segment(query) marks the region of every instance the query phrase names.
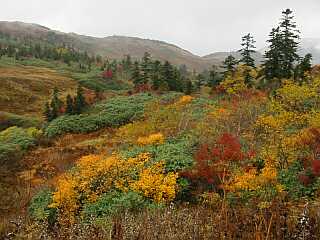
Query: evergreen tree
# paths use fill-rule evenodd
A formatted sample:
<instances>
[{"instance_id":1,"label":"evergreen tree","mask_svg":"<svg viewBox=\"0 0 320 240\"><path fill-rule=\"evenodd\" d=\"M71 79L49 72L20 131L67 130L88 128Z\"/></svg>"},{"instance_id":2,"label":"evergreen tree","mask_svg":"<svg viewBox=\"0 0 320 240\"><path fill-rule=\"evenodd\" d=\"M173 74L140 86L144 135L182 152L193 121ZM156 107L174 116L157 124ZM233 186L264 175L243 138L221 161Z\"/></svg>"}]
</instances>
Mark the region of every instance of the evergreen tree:
<instances>
[{"instance_id":1,"label":"evergreen tree","mask_svg":"<svg viewBox=\"0 0 320 240\"><path fill-rule=\"evenodd\" d=\"M222 80L219 73L218 74L217 68L216 66L212 66L212 67L209 72L208 86L210 87L214 87L220 84L221 80Z\"/></svg>"},{"instance_id":2,"label":"evergreen tree","mask_svg":"<svg viewBox=\"0 0 320 240\"><path fill-rule=\"evenodd\" d=\"M135 61L133 66L132 75L132 80L135 86L136 87L142 83L141 75L140 70L140 66L138 61Z\"/></svg>"},{"instance_id":3,"label":"evergreen tree","mask_svg":"<svg viewBox=\"0 0 320 240\"><path fill-rule=\"evenodd\" d=\"M255 53L255 41L253 37L249 32L248 34L242 37L242 44L241 42L242 49L239 50L240 53L242 57L240 60L240 62L241 62L247 66L254 67L255 69L255 65L253 57L252 59L252 54Z\"/></svg>"},{"instance_id":4,"label":"evergreen tree","mask_svg":"<svg viewBox=\"0 0 320 240\"><path fill-rule=\"evenodd\" d=\"M266 41L270 44L269 49L265 54L265 58L266 60L263 65L264 69L264 73L267 80L270 80L275 78L279 78L281 74L281 65L282 61L281 50L281 41L282 41L279 27L275 28L274 27L269 35L270 39Z\"/></svg>"},{"instance_id":5,"label":"evergreen tree","mask_svg":"<svg viewBox=\"0 0 320 240\"><path fill-rule=\"evenodd\" d=\"M196 85L197 89L200 90L201 88L202 85L203 87L205 80L205 78L203 74L201 73L197 75L196 80L197 80Z\"/></svg>"},{"instance_id":6,"label":"evergreen tree","mask_svg":"<svg viewBox=\"0 0 320 240\"><path fill-rule=\"evenodd\" d=\"M161 70L162 66L160 61L158 60L157 60L152 63L152 74L151 72L152 85L153 89L158 90L161 85L161 79L162 81L161 74Z\"/></svg>"},{"instance_id":7,"label":"evergreen tree","mask_svg":"<svg viewBox=\"0 0 320 240\"><path fill-rule=\"evenodd\" d=\"M228 55L230 56L227 56L225 60L223 62L223 66L221 66L225 69L224 73L225 77L227 74L233 74L235 71L236 67L238 63L238 62L232 55Z\"/></svg>"},{"instance_id":8,"label":"evergreen tree","mask_svg":"<svg viewBox=\"0 0 320 240\"><path fill-rule=\"evenodd\" d=\"M193 91L193 85L190 79L187 79L186 82L185 91L184 91L186 95L191 95L191 94Z\"/></svg>"},{"instance_id":9,"label":"evergreen tree","mask_svg":"<svg viewBox=\"0 0 320 240\"><path fill-rule=\"evenodd\" d=\"M74 113L74 104L73 99L70 94L68 94L66 100L66 113L71 115L72 114Z\"/></svg>"},{"instance_id":10,"label":"evergreen tree","mask_svg":"<svg viewBox=\"0 0 320 240\"><path fill-rule=\"evenodd\" d=\"M269 49L265 54L266 60L264 64L264 70L266 79L269 80L276 78L276 79L287 78L292 78L294 71L294 63L300 59L297 53L298 47L299 31L296 29L296 25L293 21L292 10L288 9L282 12L283 16L279 25L277 28L273 28L269 36L271 38L267 41L270 44Z\"/></svg>"},{"instance_id":11,"label":"evergreen tree","mask_svg":"<svg viewBox=\"0 0 320 240\"><path fill-rule=\"evenodd\" d=\"M76 114L80 114L85 106L87 105L85 99L85 98L83 94L83 88L79 85L77 89L77 94L74 100L74 113Z\"/></svg>"},{"instance_id":12,"label":"evergreen tree","mask_svg":"<svg viewBox=\"0 0 320 240\"><path fill-rule=\"evenodd\" d=\"M44 114L45 119L49 122L53 120L52 113L49 102L46 102L44 109L43 116Z\"/></svg>"},{"instance_id":13,"label":"evergreen tree","mask_svg":"<svg viewBox=\"0 0 320 240\"><path fill-rule=\"evenodd\" d=\"M287 78L291 78L293 74L294 66L294 62L299 60L299 56L297 53L298 48L299 32L296 28L296 24L293 20L294 16L293 17L292 12L290 9L286 9L286 10L282 12L283 16L281 20L282 20L280 24L282 40L281 48L281 52L283 57L282 62L282 66L281 77Z\"/></svg>"},{"instance_id":14,"label":"evergreen tree","mask_svg":"<svg viewBox=\"0 0 320 240\"><path fill-rule=\"evenodd\" d=\"M151 55L147 52L146 51L142 59L141 68L142 72L141 79L143 84L146 84L150 82L151 66Z\"/></svg>"},{"instance_id":15,"label":"evergreen tree","mask_svg":"<svg viewBox=\"0 0 320 240\"><path fill-rule=\"evenodd\" d=\"M57 87L55 87L53 91L53 94L52 99L50 104L51 110L51 115L52 119L54 119L58 117L63 106L63 102L59 99L59 91Z\"/></svg>"},{"instance_id":16,"label":"evergreen tree","mask_svg":"<svg viewBox=\"0 0 320 240\"><path fill-rule=\"evenodd\" d=\"M312 55L310 54L306 54L305 56L297 66L296 66L294 74L294 79L300 81L302 81L306 79L306 75L305 74L311 71L312 67Z\"/></svg>"}]
</instances>

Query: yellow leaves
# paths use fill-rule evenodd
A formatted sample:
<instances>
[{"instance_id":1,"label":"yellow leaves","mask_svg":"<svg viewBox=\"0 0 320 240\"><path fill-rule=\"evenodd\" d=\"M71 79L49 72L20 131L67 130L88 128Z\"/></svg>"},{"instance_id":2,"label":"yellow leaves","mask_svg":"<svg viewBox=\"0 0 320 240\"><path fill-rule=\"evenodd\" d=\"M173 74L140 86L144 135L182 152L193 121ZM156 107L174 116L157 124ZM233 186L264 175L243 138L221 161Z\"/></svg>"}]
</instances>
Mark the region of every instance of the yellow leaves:
<instances>
[{"instance_id":1,"label":"yellow leaves","mask_svg":"<svg viewBox=\"0 0 320 240\"><path fill-rule=\"evenodd\" d=\"M141 145L146 145L159 144L163 144L164 142L164 138L163 134L159 133L155 133L157 134L152 134L146 137L139 137L137 141L138 144Z\"/></svg>"},{"instance_id":2,"label":"yellow leaves","mask_svg":"<svg viewBox=\"0 0 320 240\"><path fill-rule=\"evenodd\" d=\"M194 99L193 97L188 95L186 95L182 96L178 101L177 104L180 105L184 105L189 103Z\"/></svg>"},{"instance_id":3,"label":"yellow leaves","mask_svg":"<svg viewBox=\"0 0 320 240\"><path fill-rule=\"evenodd\" d=\"M108 157L101 155L89 155L81 158L77 163L75 169L66 174L61 176L58 180L56 191L53 195L53 202L49 207L59 208L65 217L72 220L79 210L82 203L89 202L95 202L101 194L106 193L112 189L125 192L131 190L140 192L145 196L152 199L157 202L165 202L173 200L175 196L177 174L173 173L165 173L164 168L164 163L157 163L150 166L150 153L142 153L135 157L124 159L115 154ZM135 177L137 173L139 177L138 181ZM158 137L154 139L159 139Z\"/></svg>"},{"instance_id":4,"label":"yellow leaves","mask_svg":"<svg viewBox=\"0 0 320 240\"><path fill-rule=\"evenodd\" d=\"M57 191L53 193L53 203L48 207L55 208L60 208L61 210L62 217L65 216L73 223L74 219L73 213L77 211L79 208L79 196L77 191L76 190L77 185L77 181L70 176L68 175L64 175L59 178L56 188L57 186Z\"/></svg>"},{"instance_id":5,"label":"yellow leaves","mask_svg":"<svg viewBox=\"0 0 320 240\"><path fill-rule=\"evenodd\" d=\"M278 104L285 110L294 112L294 111L302 113L310 111L313 106L317 103L319 103L319 93L318 95L319 90L315 83L309 84L305 83L301 85L289 80L283 81L283 86L276 91L276 95L275 99Z\"/></svg>"},{"instance_id":6,"label":"yellow leaves","mask_svg":"<svg viewBox=\"0 0 320 240\"><path fill-rule=\"evenodd\" d=\"M227 93L233 95L233 94L237 94L247 89L247 87L244 81L244 78L242 77L236 76L232 76L230 75L226 77L220 84Z\"/></svg>"},{"instance_id":7,"label":"yellow leaves","mask_svg":"<svg viewBox=\"0 0 320 240\"><path fill-rule=\"evenodd\" d=\"M130 185L131 189L135 191L140 192L146 197L153 199L157 203L163 202L167 202L171 201L175 198L176 188L176 180L179 174L173 173L164 174L164 163L160 162L155 164L150 167L143 170L139 175L139 180L135 181Z\"/></svg>"},{"instance_id":8,"label":"yellow leaves","mask_svg":"<svg viewBox=\"0 0 320 240\"><path fill-rule=\"evenodd\" d=\"M257 76L257 72L254 68L243 65L240 65L236 70L234 74L229 74L220 84L220 85L227 93L232 95L241 93L242 92L247 89L247 84L246 86L245 80L246 78L255 79Z\"/></svg>"}]
</instances>

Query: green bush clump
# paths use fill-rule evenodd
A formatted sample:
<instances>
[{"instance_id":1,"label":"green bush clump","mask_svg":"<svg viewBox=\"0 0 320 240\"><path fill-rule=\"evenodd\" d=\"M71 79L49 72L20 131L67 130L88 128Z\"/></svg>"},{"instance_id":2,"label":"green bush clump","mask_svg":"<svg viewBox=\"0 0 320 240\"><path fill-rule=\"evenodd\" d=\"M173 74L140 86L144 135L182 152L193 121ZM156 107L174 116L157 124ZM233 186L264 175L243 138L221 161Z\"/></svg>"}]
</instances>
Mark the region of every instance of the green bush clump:
<instances>
[{"instance_id":1,"label":"green bush clump","mask_svg":"<svg viewBox=\"0 0 320 240\"><path fill-rule=\"evenodd\" d=\"M142 117L144 112L144 108L146 104L154 98L151 94L137 94L139 95L128 96L130 97L123 96L119 96L111 99L102 103L95 105L87 114L77 115L66 115L58 118L52 121L48 126L45 131L45 135L51 138L66 133L86 133L95 131L104 127L117 127L138 119Z\"/></svg>"},{"instance_id":2,"label":"green bush clump","mask_svg":"<svg viewBox=\"0 0 320 240\"><path fill-rule=\"evenodd\" d=\"M95 203L85 204L83 211L83 215L87 218L93 217L98 218L113 215L126 210L132 211L136 211L142 209L148 205L147 200L142 196L135 192L128 191L130 192L125 192L127 193L114 191L105 194L100 197Z\"/></svg>"},{"instance_id":3,"label":"green bush clump","mask_svg":"<svg viewBox=\"0 0 320 240\"><path fill-rule=\"evenodd\" d=\"M42 133L41 131L36 129L37 128L31 128L25 129L14 126L14 127L7 128L6 130L0 132L0 161L6 161L21 155L30 147L35 145L37 139Z\"/></svg>"},{"instance_id":4,"label":"green bush clump","mask_svg":"<svg viewBox=\"0 0 320 240\"><path fill-rule=\"evenodd\" d=\"M45 189L43 190L38 192L32 199L28 209L30 216L34 219L38 221L48 220L49 221L54 221L56 213L56 209L47 207L52 203L52 193L49 189Z\"/></svg>"},{"instance_id":5,"label":"green bush clump","mask_svg":"<svg viewBox=\"0 0 320 240\"><path fill-rule=\"evenodd\" d=\"M284 169L279 172L279 181L284 187L288 194L292 199L297 200L301 198L306 196L309 197L314 197L315 193L319 188L320 184L320 179L318 178L315 179L312 175L311 171L310 174L309 172L303 173L303 167L301 163L297 161L295 161L288 169ZM299 179L299 175L301 176L303 175L307 177L310 181L308 184L304 185Z\"/></svg>"},{"instance_id":6,"label":"green bush clump","mask_svg":"<svg viewBox=\"0 0 320 240\"><path fill-rule=\"evenodd\" d=\"M39 128L41 127L41 123L40 119L34 117L30 117L19 115L14 114L5 112L0 112L0 131L1 131L10 127L15 126L24 128L35 127Z\"/></svg>"},{"instance_id":7,"label":"green bush clump","mask_svg":"<svg viewBox=\"0 0 320 240\"><path fill-rule=\"evenodd\" d=\"M143 152L151 153L155 162L162 161L162 159L165 163L165 167L167 171L179 171L183 170L192 166L194 162L193 159L194 142L186 137L179 139L173 139L168 141L163 144L159 145L141 146L137 146L131 147L121 152L121 155L126 158L133 157Z\"/></svg>"}]
</instances>

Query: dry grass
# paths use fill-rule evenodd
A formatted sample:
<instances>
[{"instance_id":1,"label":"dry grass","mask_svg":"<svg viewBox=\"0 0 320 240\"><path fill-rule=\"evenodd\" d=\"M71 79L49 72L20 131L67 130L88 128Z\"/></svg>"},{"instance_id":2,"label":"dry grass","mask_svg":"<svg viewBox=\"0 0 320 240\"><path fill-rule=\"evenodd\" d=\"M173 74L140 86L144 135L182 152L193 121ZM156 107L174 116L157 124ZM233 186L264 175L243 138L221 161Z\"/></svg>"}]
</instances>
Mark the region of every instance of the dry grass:
<instances>
[{"instance_id":1,"label":"dry grass","mask_svg":"<svg viewBox=\"0 0 320 240\"><path fill-rule=\"evenodd\" d=\"M74 93L78 83L72 79L62 75L51 69L35 67L17 66L8 66L6 67L0 67L0 93L1 91L0 100L0 107L1 111L19 114L35 115L40 116L45 103L49 98L55 86L59 89L63 96L65 96L69 93Z\"/></svg>"},{"instance_id":2,"label":"dry grass","mask_svg":"<svg viewBox=\"0 0 320 240\"><path fill-rule=\"evenodd\" d=\"M151 240L156 239L160 240L209 239L217 239L274 240L290 239L291 240L299 239L310 240L319 239L320 235L319 228L319 223L318 206L309 206L305 215L304 214L306 207L297 205L292 207L280 201L272 204L270 208L261 210L253 206L216 207L212 208L203 205L195 206L185 206L177 208L171 206L165 209L149 211L145 211L138 213L124 213L120 216L99 220L94 220L89 223L82 223L71 225L60 225L50 226L44 223L36 223L20 228L16 239L26 239L22 236L32 236L32 239L39 239L40 235L44 239L105 239L122 240L126 239L131 240ZM301 224L302 216L305 216L306 222Z\"/></svg>"}]
</instances>

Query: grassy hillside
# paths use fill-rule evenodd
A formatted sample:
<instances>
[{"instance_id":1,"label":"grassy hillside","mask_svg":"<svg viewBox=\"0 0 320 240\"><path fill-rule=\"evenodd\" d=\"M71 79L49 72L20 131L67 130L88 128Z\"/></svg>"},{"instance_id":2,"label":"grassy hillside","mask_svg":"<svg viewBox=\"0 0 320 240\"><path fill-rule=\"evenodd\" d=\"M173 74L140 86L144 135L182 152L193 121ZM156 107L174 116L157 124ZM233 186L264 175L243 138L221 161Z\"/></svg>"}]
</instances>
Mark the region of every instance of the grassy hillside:
<instances>
[{"instance_id":1,"label":"grassy hillside","mask_svg":"<svg viewBox=\"0 0 320 240\"><path fill-rule=\"evenodd\" d=\"M40 40L60 45L63 43L70 45L81 51L87 51L93 54L98 54L109 59L121 59L126 55L130 54L134 59L140 59L145 52L149 52L154 58L164 61L167 60L176 65L186 64L190 69L203 70L214 64L220 64L217 61L204 59L185 50L177 46L161 41L137 38L136 37L114 36L99 38L79 35L72 33L64 33L52 30L36 24L31 24L19 22L0 22L0 32L18 38L30 38L34 40Z\"/></svg>"},{"instance_id":2,"label":"grassy hillside","mask_svg":"<svg viewBox=\"0 0 320 240\"><path fill-rule=\"evenodd\" d=\"M0 89L1 93L0 98L0 109L3 111L17 114L41 116L45 102L49 100L54 87L58 88L62 94L62 96L66 96L69 93L74 93L77 86L77 82L69 77L63 75L54 70L42 67L22 66L16 66L0 65Z\"/></svg>"}]
</instances>

